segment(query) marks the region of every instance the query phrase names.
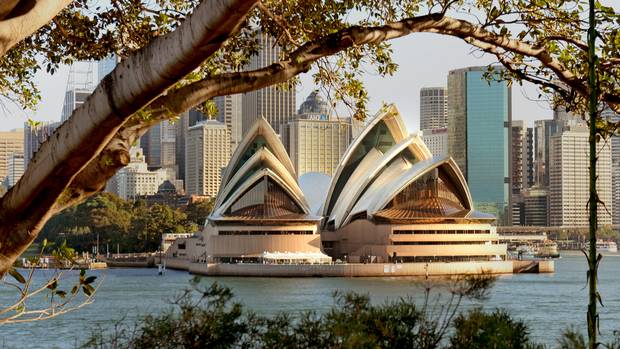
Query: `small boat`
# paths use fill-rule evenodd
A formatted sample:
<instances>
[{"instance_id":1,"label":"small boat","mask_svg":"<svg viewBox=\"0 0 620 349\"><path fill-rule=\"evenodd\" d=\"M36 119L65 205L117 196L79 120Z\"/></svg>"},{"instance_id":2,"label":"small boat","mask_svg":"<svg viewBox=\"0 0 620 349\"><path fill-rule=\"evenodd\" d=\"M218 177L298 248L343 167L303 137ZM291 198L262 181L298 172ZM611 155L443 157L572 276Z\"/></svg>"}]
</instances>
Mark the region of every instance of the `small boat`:
<instances>
[{"instance_id":1,"label":"small boat","mask_svg":"<svg viewBox=\"0 0 620 349\"><path fill-rule=\"evenodd\" d=\"M617 253L618 251L617 243L613 241L607 241L598 239L596 244L596 248L597 252L604 253ZM585 250L589 250L589 244L588 242L585 246Z\"/></svg>"},{"instance_id":2,"label":"small boat","mask_svg":"<svg viewBox=\"0 0 620 349\"><path fill-rule=\"evenodd\" d=\"M550 258L559 258L560 256L557 243L548 239L543 240L545 241L534 243L530 243L518 245L512 252L511 250L511 255L520 259L527 259Z\"/></svg>"}]
</instances>

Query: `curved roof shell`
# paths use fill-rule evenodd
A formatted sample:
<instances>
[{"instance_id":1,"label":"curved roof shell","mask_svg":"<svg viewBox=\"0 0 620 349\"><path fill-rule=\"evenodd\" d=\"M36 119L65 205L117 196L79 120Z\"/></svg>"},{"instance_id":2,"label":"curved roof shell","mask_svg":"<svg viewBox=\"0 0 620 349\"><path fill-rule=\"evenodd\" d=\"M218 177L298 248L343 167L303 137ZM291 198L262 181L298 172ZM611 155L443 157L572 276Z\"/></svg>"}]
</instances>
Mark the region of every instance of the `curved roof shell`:
<instances>
[{"instance_id":1,"label":"curved roof shell","mask_svg":"<svg viewBox=\"0 0 620 349\"><path fill-rule=\"evenodd\" d=\"M360 197L367 189L368 185L374 181L377 175L385 170L386 166L398 156L404 156L411 162L421 161L433 157L419 135L409 135L397 108L393 105L388 105L380 111L364 129L360 135L352 142L342 157L333 177L323 208L323 213L327 218L327 222L331 222L337 227L341 225L344 219Z\"/></svg>"},{"instance_id":2,"label":"curved roof shell","mask_svg":"<svg viewBox=\"0 0 620 349\"><path fill-rule=\"evenodd\" d=\"M263 147L267 147L290 173L292 177L296 177L295 171L292 162L279 138L267 120L261 117L254 124L237 147L222 177L221 186L220 190L225 187L234 175L253 154Z\"/></svg>"},{"instance_id":3,"label":"curved roof shell","mask_svg":"<svg viewBox=\"0 0 620 349\"><path fill-rule=\"evenodd\" d=\"M362 161L349 178L345 186L348 189L344 191L334 205L329 220L333 220L336 227L339 227L360 197L379 174L383 172L386 168L396 157L400 156L406 158L410 163L415 163L420 156L423 142L418 135L411 135L396 145L391 148L384 154L373 148Z\"/></svg>"},{"instance_id":4,"label":"curved roof shell","mask_svg":"<svg viewBox=\"0 0 620 349\"><path fill-rule=\"evenodd\" d=\"M294 203L295 208L293 213L303 216L310 214L309 206L297 182L294 169L291 161L279 138L266 120L262 118L257 120L235 151L222 177L222 181L212 214L208 218L213 221L224 220L232 214L232 208L242 200L246 201L247 212L286 212L286 209L281 209L269 201L275 197L268 190L275 190L277 200L290 206ZM262 180L266 181L264 186L258 187ZM254 197L246 198L246 194ZM244 217L244 219L252 219L252 217ZM248 194L251 190L256 191Z\"/></svg>"},{"instance_id":5,"label":"curved roof shell","mask_svg":"<svg viewBox=\"0 0 620 349\"><path fill-rule=\"evenodd\" d=\"M288 186L278 175L268 168L263 168L253 174L222 204L216 209L212 215L211 219L216 220L221 216L225 216L227 211L231 208L232 205L252 188L254 184L268 177L278 184L279 188L283 190L287 193L289 198L295 202L303 214L310 214L310 211L305 200L297 195L296 190Z\"/></svg>"},{"instance_id":6,"label":"curved roof shell","mask_svg":"<svg viewBox=\"0 0 620 349\"><path fill-rule=\"evenodd\" d=\"M221 188L215 203L215 208L221 204L238 188L242 185L244 181L256 171L266 167L271 170L276 174L295 192L298 197L303 198L303 193L297 184L296 180L290 172L267 147L261 147L248 159L242 165L232 176L227 182L225 186Z\"/></svg>"},{"instance_id":7,"label":"curved roof shell","mask_svg":"<svg viewBox=\"0 0 620 349\"><path fill-rule=\"evenodd\" d=\"M473 209L473 204L471 195L462 173L453 159L448 156L441 156L418 162L414 164L408 163L405 160L394 162L370 185L349 213L344 220L343 225L348 223L358 214L365 212L367 217L371 218L378 212L386 207L391 200L407 187L433 170L439 167L447 175L450 181L454 184L455 194L459 199L460 203L467 212L464 216L471 216Z\"/></svg>"},{"instance_id":8,"label":"curved roof shell","mask_svg":"<svg viewBox=\"0 0 620 349\"><path fill-rule=\"evenodd\" d=\"M380 110L362 132L349 146L343 155L332 179L323 209L323 216L331 217L333 210L349 180L355 173L360 174L359 165L367 166L373 161L365 158L368 156L379 158L377 151L382 155L388 153L392 147L402 142L408 137L408 133L401 117L397 109L394 105L389 105ZM423 142L417 142L411 145L411 150L420 161L432 157L430 152Z\"/></svg>"}]
</instances>

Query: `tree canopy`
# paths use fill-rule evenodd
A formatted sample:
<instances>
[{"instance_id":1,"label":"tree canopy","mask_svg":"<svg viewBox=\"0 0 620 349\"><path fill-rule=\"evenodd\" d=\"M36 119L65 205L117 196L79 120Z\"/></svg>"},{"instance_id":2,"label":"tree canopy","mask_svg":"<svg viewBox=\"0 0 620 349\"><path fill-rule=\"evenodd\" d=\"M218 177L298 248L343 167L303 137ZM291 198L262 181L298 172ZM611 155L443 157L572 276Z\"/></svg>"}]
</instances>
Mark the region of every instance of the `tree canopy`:
<instances>
[{"instance_id":1,"label":"tree canopy","mask_svg":"<svg viewBox=\"0 0 620 349\"><path fill-rule=\"evenodd\" d=\"M129 202L109 193L103 193L94 196L80 204L64 210L50 219L39 236L39 240L47 239L58 244L65 243L78 251L91 251L93 246L99 241L100 247L108 244L111 251L116 252L118 247L119 251L124 253L143 252L153 252L159 249L163 233L194 233L200 229L196 222L202 217L203 223L210 212L209 207L201 203L191 204L183 209L175 209L166 205L156 204L148 206L142 201ZM106 251L101 248L100 252Z\"/></svg>"},{"instance_id":2,"label":"tree canopy","mask_svg":"<svg viewBox=\"0 0 620 349\"><path fill-rule=\"evenodd\" d=\"M128 162L128 151L131 145L154 124L205 103L215 96L246 92L268 86L294 84L298 74L312 70L315 82L328 92L334 102L341 102L352 109L356 117L363 118L366 112L367 96L361 77L369 69L381 75L395 74L398 66L392 61L389 40L421 32L458 37L482 52L493 55L504 68L502 78L518 83L529 81L540 86L542 93L572 110L584 111L589 88L586 59L587 1L543 0L539 1L441 0L355 0L305 1L207 0L202 2L171 0L111 0L108 5L94 5L89 0L55 1L63 11L36 17L41 28L31 34L23 32L18 40L11 40L0 61L0 93L27 107L36 104L38 93L32 79L34 72L43 68L53 73L60 65L80 59L99 59L115 53L122 61L100 84L93 94L37 153L20 182L0 200L0 216L16 221L0 232L2 238L12 237L0 249L8 263L28 245L51 215L101 190L109 178ZM613 8L597 3L596 14L598 22L596 48L600 63L597 71L601 105L620 112L619 67L620 17ZM257 51L257 33L274 37L282 48L280 61L248 71L247 61ZM8 15L0 18L0 32L13 20L26 20L7 11ZM605 137L618 126L600 121L599 134ZM10 0L18 7L33 0Z\"/></svg>"}]
</instances>

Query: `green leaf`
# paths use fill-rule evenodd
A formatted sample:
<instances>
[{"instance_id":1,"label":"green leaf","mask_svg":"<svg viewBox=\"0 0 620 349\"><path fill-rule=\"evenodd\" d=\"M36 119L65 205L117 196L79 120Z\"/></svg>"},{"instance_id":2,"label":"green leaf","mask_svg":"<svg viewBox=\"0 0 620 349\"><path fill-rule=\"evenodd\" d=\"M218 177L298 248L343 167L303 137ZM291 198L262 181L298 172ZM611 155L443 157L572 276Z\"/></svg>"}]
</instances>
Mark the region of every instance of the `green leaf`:
<instances>
[{"instance_id":1,"label":"green leaf","mask_svg":"<svg viewBox=\"0 0 620 349\"><path fill-rule=\"evenodd\" d=\"M94 276L90 276L88 277L84 280L84 284L88 285L89 284L93 283L96 279L98 277Z\"/></svg>"},{"instance_id":2,"label":"green leaf","mask_svg":"<svg viewBox=\"0 0 620 349\"><path fill-rule=\"evenodd\" d=\"M82 290L83 288L83 291L87 296L91 296L94 292L94 288L90 285L83 285Z\"/></svg>"},{"instance_id":3,"label":"green leaf","mask_svg":"<svg viewBox=\"0 0 620 349\"><path fill-rule=\"evenodd\" d=\"M25 278L14 268L12 268L9 270L9 274L20 283L25 284L26 282Z\"/></svg>"},{"instance_id":4,"label":"green leaf","mask_svg":"<svg viewBox=\"0 0 620 349\"><path fill-rule=\"evenodd\" d=\"M47 285L47 288L51 290L55 290L57 288L58 284L57 279L53 279L53 281Z\"/></svg>"}]
</instances>

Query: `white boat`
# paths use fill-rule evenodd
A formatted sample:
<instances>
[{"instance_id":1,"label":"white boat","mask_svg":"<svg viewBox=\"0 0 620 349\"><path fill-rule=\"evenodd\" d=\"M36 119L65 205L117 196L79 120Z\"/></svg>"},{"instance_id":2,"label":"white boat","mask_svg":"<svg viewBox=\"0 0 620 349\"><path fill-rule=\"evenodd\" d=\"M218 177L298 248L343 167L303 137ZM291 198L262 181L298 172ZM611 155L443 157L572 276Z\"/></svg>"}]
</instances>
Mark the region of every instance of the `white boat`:
<instances>
[{"instance_id":1,"label":"white boat","mask_svg":"<svg viewBox=\"0 0 620 349\"><path fill-rule=\"evenodd\" d=\"M618 252L618 248L616 242L612 241L597 240L596 246L597 252L601 252L616 253Z\"/></svg>"},{"instance_id":2,"label":"white boat","mask_svg":"<svg viewBox=\"0 0 620 349\"><path fill-rule=\"evenodd\" d=\"M557 243L549 239L545 239L545 240L541 242L522 244L517 246L511 254L516 257L520 259L547 258L559 258L560 256L558 249Z\"/></svg>"}]
</instances>

